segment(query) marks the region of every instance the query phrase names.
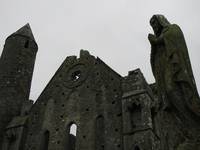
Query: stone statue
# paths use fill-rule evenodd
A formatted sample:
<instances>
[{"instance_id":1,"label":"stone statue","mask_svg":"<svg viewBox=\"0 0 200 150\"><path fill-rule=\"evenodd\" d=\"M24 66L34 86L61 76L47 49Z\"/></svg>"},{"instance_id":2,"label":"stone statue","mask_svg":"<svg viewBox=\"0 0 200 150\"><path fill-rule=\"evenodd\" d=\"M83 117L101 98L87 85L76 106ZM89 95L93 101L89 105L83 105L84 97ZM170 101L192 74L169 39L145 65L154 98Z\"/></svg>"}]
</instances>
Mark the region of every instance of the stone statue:
<instances>
[{"instance_id":1,"label":"stone statue","mask_svg":"<svg viewBox=\"0 0 200 150\"><path fill-rule=\"evenodd\" d=\"M184 36L179 26L175 24L170 24L168 20L162 15L155 15L151 18L150 23L155 34L149 34L148 38L151 44L151 64L153 72L156 82L158 90L159 96L162 102L161 107L163 108L167 108L171 105L175 106L180 113L185 113L186 108L190 110L190 114L192 112L199 116L200 116L200 101L195 83L189 58L188 51L185 41Z\"/></svg>"}]
</instances>

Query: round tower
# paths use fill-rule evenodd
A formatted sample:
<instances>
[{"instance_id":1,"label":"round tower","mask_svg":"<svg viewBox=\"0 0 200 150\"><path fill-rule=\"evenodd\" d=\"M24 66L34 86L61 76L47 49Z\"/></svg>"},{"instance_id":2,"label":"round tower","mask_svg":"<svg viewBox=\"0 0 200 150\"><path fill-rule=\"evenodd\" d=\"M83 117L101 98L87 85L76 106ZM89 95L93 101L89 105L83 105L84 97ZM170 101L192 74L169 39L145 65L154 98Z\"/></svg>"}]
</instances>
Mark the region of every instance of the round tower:
<instances>
[{"instance_id":1,"label":"round tower","mask_svg":"<svg viewBox=\"0 0 200 150\"><path fill-rule=\"evenodd\" d=\"M29 100L29 96L33 71L36 55L38 48L37 43L36 43L29 24L27 24L21 28L17 31L9 36L6 40L2 54L0 60L0 146L2 143L2 139L4 134L4 130L9 121L15 116L19 115L21 110L22 105L24 101Z\"/></svg>"}]
</instances>

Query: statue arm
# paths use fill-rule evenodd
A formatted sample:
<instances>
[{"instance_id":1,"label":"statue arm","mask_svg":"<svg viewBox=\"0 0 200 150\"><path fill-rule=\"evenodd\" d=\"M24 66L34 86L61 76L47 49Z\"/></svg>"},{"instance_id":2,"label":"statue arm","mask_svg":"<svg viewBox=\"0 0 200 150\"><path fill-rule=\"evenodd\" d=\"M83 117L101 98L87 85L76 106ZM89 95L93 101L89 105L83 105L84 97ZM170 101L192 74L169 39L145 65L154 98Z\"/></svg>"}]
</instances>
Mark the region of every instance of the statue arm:
<instances>
[{"instance_id":1,"label":"statue arm","mask_svg":"<svg viewBox=\"0 0 200 150\"><path fill-rule=\"evenodd\" d=\"M149 33L148 38L151 44L151 55L150 59L152 70L152 71L155 77L155 61L154 63L155 59L155 55L157 51L157 45L161 45L164 44L164 41L162 33L159 37L154 36L156 35L150 34Z\"/></svg>"},{"instance_id":2,"label":"statue arm","mask_svg":"<svg viewBox=\"0 0 200 150\"><path fill-rule=\"evenodd\" d=\"M157 45L164 44L164 40L163 35L162 33L159 37L154 36L156 35L150 34L149 35L149 40L152 46L153 45Z\"/></svg>"}]
</instances>

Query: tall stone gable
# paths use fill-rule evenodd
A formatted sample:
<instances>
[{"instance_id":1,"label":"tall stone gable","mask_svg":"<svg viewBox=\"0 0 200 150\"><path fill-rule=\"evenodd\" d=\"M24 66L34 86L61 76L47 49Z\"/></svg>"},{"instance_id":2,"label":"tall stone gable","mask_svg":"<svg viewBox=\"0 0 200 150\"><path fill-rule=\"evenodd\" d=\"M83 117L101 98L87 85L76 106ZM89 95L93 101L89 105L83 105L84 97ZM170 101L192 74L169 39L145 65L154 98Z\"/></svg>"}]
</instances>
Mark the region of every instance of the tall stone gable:
<instances>
[{"instance_id":1,"label":"tall stone gable","mask_svg":"<svg viewBox=\"0 0 200 150\"><path fill-rule=\"evenodd\" d=\"M70 138L69 129L72 124L76 124L77 126L76 149L101 149L106 148L119 149L122 145L122 122L121 99L121 81L122 77L110 68L102 61L98 58L95 58L86 51L81 50L79 59L74 56L67 57L66 59L47 86L30 111L30 120L28 124L28 128L27 139L25 149L31 148L34 149L40 149L44 144L42 139L47 131L49 134L48 148L53 150L58 149L68 149Z\"/></svg>"}]
</instances>

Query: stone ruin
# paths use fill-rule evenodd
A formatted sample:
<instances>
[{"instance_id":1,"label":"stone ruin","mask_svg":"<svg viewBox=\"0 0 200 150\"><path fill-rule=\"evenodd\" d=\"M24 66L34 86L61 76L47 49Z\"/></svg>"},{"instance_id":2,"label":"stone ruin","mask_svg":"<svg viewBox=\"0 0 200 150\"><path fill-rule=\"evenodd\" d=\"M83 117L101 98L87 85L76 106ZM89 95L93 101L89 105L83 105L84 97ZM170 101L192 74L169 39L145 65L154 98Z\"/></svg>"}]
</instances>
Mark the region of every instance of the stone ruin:
<instances>
[{"instance_id":1,"label":"stone ruin","mask_svg":"<svg viewBox=\"0 0 200 150\"><path fill-rule=\"evenodd\" d=\"M155 34L149 34L148 38L151 45L151 64L156 83L152 84L147 83L140 69L129 71L128 75L123 77L116 72L105 63L100 58L90 55L88 51L80 50L80 57L72 56L67 57L34 104L29 98L31 83L36 55L38 48L30 27L28 24L9 36L6 40L0 60L0 144L1 150L200 150L200 100L195 83L190 62L187 48L182 31L178 25L172 24L162 15L155 15L149 20ZM76 135L73 135L70 131L73 125L77 127Z\"/></svg>"}]
</instances>

